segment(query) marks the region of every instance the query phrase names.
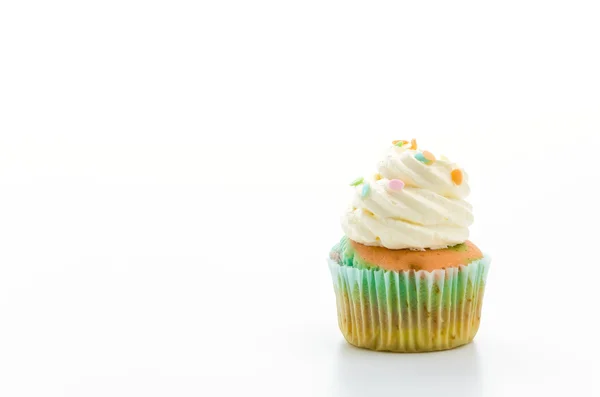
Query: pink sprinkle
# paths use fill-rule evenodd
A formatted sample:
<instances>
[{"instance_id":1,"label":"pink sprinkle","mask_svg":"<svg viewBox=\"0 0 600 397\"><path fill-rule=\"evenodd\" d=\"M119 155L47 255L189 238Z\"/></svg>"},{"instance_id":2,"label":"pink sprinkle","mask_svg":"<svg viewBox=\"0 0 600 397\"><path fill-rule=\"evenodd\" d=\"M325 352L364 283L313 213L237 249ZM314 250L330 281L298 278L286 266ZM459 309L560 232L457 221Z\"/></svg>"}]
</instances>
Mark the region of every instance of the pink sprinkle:
<instances>
[{"instance_id":1,"label":"pink sprinkle","mask_svg":"<svg viewBox=\"0 0 600 397\"><path fill-rule=\"evenodd\" d=\"M394 179L389 181L389 188L392 190L401 190L403 189L405 185L403 181L396 179Z\"/></svg>"}]
</instances>

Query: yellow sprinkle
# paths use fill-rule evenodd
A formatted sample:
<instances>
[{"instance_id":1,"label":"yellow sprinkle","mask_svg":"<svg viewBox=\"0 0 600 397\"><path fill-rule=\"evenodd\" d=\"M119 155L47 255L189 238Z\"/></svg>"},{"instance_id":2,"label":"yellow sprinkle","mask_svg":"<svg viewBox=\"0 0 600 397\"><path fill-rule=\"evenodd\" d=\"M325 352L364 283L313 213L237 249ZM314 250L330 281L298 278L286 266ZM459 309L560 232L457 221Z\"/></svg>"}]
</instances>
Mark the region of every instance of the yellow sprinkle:
<instances>
[{"instance_id":1,"label":"yellow sprinkle","mask_svg":"<svg viewBox=\"0 0 600 397\"><path fill-rule=\"evenodd\" d=\"M452 169L451 175L452 181L457 185L461 185L463 181L463 174L461 170L459 169L454 169L453 171Z\"/></svg>"},{"instance_id":2,"label":"yellow sprinkle","mask_svg":"<svg viewBox=\"0 0 600 397\"><path fill-rule=\"evenodd\" d=\"M383 178L381 174L378 173L374 175L374 179L377 181L382 179Z\"/></svg>"},{"instance_id":3,"label":"yellow sprinkle","mask_svg":"<svg viewBox=\"0 0 600 397\"><path fill-rule=\"evenodd\" d=\"M412 139L411 141L411 145L410 149L413 150L417 150L417 144L416 139Z\"/></svg>"},{"instance_id":4,"label":"yellow sprinkle","mask_svg":"<svg viewBox=\"0 0 600 397\"><path fill-rule=\"evenodd\" d=\"M363 209L363 211L366 215L373 216L374 216L374 213L369 210L365 209Z\"/></svg>"}]
</instances>

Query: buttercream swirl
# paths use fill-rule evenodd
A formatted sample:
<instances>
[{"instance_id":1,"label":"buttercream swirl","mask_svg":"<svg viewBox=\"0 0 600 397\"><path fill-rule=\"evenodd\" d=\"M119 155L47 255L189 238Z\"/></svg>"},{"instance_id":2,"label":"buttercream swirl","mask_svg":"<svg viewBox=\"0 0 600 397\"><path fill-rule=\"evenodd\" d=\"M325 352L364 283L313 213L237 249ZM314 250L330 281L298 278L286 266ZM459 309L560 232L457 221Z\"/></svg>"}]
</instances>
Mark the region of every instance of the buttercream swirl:
<instances>
[{"instance_id":1,"label":"buttercream swirl","mask_svg":"<svg viewBox=\"0 0 600 397\"><path fill-rule=\"evenodd\" d=\"M472 206L463 199L469 195L468 175L461 170L463 176L460 185L453 181L451 173L459 167L445 159L435 161L429 165L418 159L420 151L405 147L392 146L378 166L378 173L365 179L362 184L356 186L351 206L342 217L342 227L346 235L354 241L371 246L381 246L391 249L439 249L465 242L469 235L468 227L473 223ZM398 190L394 184L390 185L390 180L401 180L404 184L404 188Z\"/></svg>"}]
</instances>

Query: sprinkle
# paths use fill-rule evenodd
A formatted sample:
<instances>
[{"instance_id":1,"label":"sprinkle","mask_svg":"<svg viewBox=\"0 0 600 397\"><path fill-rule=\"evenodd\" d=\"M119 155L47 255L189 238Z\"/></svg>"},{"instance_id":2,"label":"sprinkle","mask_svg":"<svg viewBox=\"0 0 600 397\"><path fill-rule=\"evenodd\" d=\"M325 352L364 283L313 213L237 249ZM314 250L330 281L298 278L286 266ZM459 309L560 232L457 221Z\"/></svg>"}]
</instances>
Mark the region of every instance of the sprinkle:
<instances>
[{"instance_id":1,"label":"sprinkle","mask_svg":"<svg viewBox=\"0 0 600 397\"><path fill-rule=\"evenodd\" d=\"M412 150L416 150L417 148L417 144L416 139L412 139L411 141L411 145L410 149Z\"/></svg>"},{"instance_id":2,"label":"sprinkle","mask_svg":"<svg viewBox=\"0 0 600 397\"><path fill-rule=\"evenodd\" d=\"M364 182L364 178L363 177L359 177L350 183L350 186L357 186L363 183Z\"/></svg>"},{"instance_id":3,"label":"sprinkle","mask_svg":"<svg viewBox=\"0 0 600 397\"><path fill-rule=\"evenodd\" d=\"M419 161L423 163L427 163L428 160L425 157L422 153L416 153L414 157Z\"/></svg>"},{"instance_id":4,"label":"sprinkle","mask_svg":"<svg viewBox=\"0 0 600 397\"><path fill-rule=\"evenodd\" d=\"M395 140L391 143L396 146L401 147L406 144L408 144L408 141L402 140Z\"/></svg>"},{"instance_id":5,"label":"sprinkle","mask_svg":"<svg viewBox=\"0 0 600 397\"><path fill-rule=\"evenodd\" d=\"M403 181L397 179L394 179L390 180L388 185L389 189L394 190L401 190L404 188L405 184Z\"/></svg>"},{"instance_id":6,"label":"sprinkle","mask_svg":"<svg viewBox=\"0 0 600 397\"><path fill-rule=\"evenodd\" d=\"M429 165L433 164L436 160L435 156L430 152L428 151L424 151L423 154L424 158L427 160L427 164Z\"/></svg>"},{"instance_id":7,"label":"sprinkle","mask_svg":"<svg viewBox=\"0 0 600 397\"><path fill-rule=\"evenodd\" d=\"M453 182L457 185L461 185L463 181L463 174L461 170L459 169L455 169L451 171L451 177Z\"/></svg>"},{"instance_id":8,"label":"sprinkle","mask_svg":"<svg viewBox=\"0 0 600 397\"><path fill-rule=\"evenodd\" d=\"M415 158L419 161L427 165L432 165L435 161L435 156L431 153L427 151L422 152L424 153L417 153L415 154Z\"/></svg>"},{"instance_id":9,"label":"sprinkle","mask_svg":"<svg viewBox=\"0 0 600 397\"><path fill-rule=\"evenodd\" d=\"M362 189L361 193L361 197L363 198L367 198L369 195L371 191L370 185L369 184L365 184Z\"/></svg>"},{"instance_id":10,"label":"sprinkle","mask_svg":"<svg viewBox=\"0 0 600 397\"><path fill-rule=\"evenodd\" d=\"M378 173L374 175L374 179L377 181L381 180L383 178L381 174Z\"/></svg>"}]
</instances>

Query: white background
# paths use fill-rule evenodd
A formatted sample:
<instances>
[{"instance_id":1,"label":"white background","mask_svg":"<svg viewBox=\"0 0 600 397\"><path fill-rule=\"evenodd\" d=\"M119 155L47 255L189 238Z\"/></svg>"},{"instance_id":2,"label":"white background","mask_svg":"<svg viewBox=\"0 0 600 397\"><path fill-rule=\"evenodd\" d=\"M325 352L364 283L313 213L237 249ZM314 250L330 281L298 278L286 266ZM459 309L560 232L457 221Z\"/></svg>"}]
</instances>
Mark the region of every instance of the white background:
<instances>
[{"instance_id":1,"label":"white background","mask_svg":"<svg viewBox=\"0 0 600 397\"><path fill-rule=\"evenodd\" d=\"M363 396L367 395L444 396L598 395L598 279L598 150L600 146L600 12L594 2L514 1L491 2L225 1L5 1L0 4L0 396ZM324 257L341 235L339 217L350 197L349 180L373 170L380 152L393 140L416 137L423 148L456 160L469 172L476 218L470 238L493 257L480 331L473 344L449 352L405 355L368 352L347 346L337 328L334 295Z\"/></svg>"}]
</instances>

